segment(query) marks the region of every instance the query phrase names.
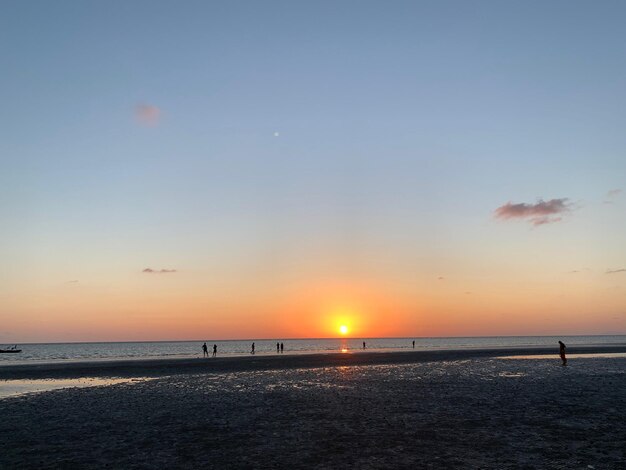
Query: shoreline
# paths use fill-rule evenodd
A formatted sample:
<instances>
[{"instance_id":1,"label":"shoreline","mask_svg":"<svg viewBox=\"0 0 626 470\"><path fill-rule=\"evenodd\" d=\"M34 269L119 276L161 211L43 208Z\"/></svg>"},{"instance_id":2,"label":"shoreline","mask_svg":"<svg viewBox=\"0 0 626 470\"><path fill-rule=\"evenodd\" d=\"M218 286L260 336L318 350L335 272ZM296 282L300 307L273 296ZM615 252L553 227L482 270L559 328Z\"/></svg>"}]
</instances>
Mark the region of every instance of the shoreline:
<instances>
[{"instance_id":1,"label":"shoreline","mask_svg":"<svg viewBox=\"0 0 626 470\"><path fill-rule=\"evenodd\" d=\"M82 361L28 364L10 364L0 366L0 380L39 379L59 379L89 377L160 377L184 374L204 374L285 369L310 369L314 368L404 364L447 361L508 356L541 355L559 361L558 348L534 347L512 347L510 348L496 348L371 352L365 351L306 354L258 355L205 358L164 358ZM574 346L568 347L568 354L626 353L626 345L594 346Z\"/></svg>"}]
</instances>

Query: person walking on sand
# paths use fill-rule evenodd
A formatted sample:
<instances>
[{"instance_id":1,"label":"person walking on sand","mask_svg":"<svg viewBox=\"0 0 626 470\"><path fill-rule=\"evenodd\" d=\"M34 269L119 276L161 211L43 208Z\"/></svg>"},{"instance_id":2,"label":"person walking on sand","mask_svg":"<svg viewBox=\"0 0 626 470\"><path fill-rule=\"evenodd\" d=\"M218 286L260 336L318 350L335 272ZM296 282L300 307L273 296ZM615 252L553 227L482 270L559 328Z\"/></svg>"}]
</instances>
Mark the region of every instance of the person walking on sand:
<instances>
[{"instance_id":1,"label":"person walking on sand","mask_svg":"<svg viewBox=\"0 0 626 470\"><path fill-rule=\"evenodd\" d=\"M215 343L213 346L213 351L212 356L215 357L216 357L217 351L217 346Z\"/></svg>"},{"instance_id":2,"label":"person walking on sand","mask_svg":"<svg viewBox=\"0 0 626 470\"><path fill-rule=\"evenodd\" d=\"M364 340L362 344L363 344L363 348L365 351L366 347L366 343Z\"/></svg>"},{"instance_id":3,"label":"person walking on sand","mask_svg":"<svg viewBox=\"0 0 626 470\"><path fill-rule=\"evenodd\" d=\"M281 341L280 345L280 349L281 355L284 351L284 345Z\"/></svg>"},{"instance_id":4,"label":"person walking on sand","mask_svg":"<svg viewBox=\"0 0 626 470\"><path fill-rule=\"evenodd\" d=\"M566 346L563 342L559 341L558 340L559 346L559 351L560 357L563 362L562 363L563 367L567 365L567 361L565 353L566 347Z\"/></svg>"},{"instance_id":5,"label":"person walking on sand","mask_svg":"<svg viewBox=\"0 0 626 470\"><path fill-rule=\"evenodd\" d=\"M415 340L413 340L412 343L412 347L414 350L415 346Z\"/></svg>"},{"instance_id":6,"label":"person walking on sand","mask_svg":"<svg viewBox=\"0 0 626 470\"><path fill-rule=\"evenodd\" d=\"M202 345L203 355L203 357L208 357L208 350L206 342Z\"/></svg>"},{"instance_id":7,"label":"person walking on sand","mask_svg":"<svg viewBox=\"0 0 626 470\"><path fill-rule=\"evenodd\" d=\"M280 351L280 345L277 341L276 346L276 352L279 353Z\"/></svg>"},{"instance_id":8,"label":"person walking on sand","mask_svg":"<svg viewBox=\"0 0 626 470\"><path fill-rule=\"evenodd\" d=\"M251 348L251 354L253 354L254 356L255 352L255 344L253 341Z\"/></svg>"}]
</instances>

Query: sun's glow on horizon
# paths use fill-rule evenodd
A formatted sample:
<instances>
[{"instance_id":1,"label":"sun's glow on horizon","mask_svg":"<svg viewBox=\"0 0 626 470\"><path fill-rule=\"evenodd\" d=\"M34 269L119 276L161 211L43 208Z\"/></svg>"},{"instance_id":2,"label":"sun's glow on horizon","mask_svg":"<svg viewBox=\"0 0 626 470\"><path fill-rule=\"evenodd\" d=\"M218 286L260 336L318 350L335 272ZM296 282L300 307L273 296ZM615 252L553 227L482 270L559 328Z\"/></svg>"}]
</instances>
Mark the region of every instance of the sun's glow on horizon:
<instances>
[{"instance_id":1,"label":"sun's glow on horizon","mask_svg":"<svg viewBox=\"0 0 626 470\"><path fill-rule=\"evenodd\" d=\"M348 334L349 330L347 326L345 325L340 325L339 330L340 334L344 335Z\"/></svg>"}]
</instances>

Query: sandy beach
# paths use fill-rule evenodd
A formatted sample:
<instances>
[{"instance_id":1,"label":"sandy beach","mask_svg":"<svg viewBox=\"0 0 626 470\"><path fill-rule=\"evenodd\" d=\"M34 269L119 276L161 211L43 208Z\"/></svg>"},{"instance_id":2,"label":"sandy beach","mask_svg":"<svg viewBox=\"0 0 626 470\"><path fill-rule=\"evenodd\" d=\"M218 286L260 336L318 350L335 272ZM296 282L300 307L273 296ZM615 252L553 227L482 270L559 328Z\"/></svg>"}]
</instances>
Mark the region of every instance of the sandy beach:
<instances>
[{"instance_id":1,"label":"sandy beach","mask_svg":"<svg viewBox=\"0 0 626 470\"><path fill-rule=\"evenodd\" d=\"M342 355L344 364L337 364L337 355L320 355L314 365L311 358L286 358L286 367L237 360L238 367L213 364L216 370L190 374L183 366L182 372L145 381L132 381L114 385L65 389L0 400L0 440L3 451L0 455L0 468L456 468L626 468L626 357L579 357L563 368L554 354L543 359L500 359L504 352L444 352L438 356L390 354L385 359L375 355ZM57 373L53 367L42 375Z\"/></svg>"}]
</instances>

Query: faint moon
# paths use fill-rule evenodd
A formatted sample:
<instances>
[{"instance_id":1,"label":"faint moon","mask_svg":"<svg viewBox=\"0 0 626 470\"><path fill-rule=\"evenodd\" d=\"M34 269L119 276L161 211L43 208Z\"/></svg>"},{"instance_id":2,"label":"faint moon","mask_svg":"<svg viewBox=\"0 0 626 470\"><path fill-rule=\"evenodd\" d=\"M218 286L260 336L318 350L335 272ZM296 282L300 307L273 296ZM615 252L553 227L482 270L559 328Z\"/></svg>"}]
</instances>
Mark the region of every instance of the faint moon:
<instances>
[{"instance_id":1,"label":"faint moon","mask_svg":"<svg viewBox=\"0 0 626 470\"><path fill-rule=\"evenodd\" d=\"M274 132L274 134L272 134L276 137L279 137L279 132Z\"/></svg>"}]
</instances>

